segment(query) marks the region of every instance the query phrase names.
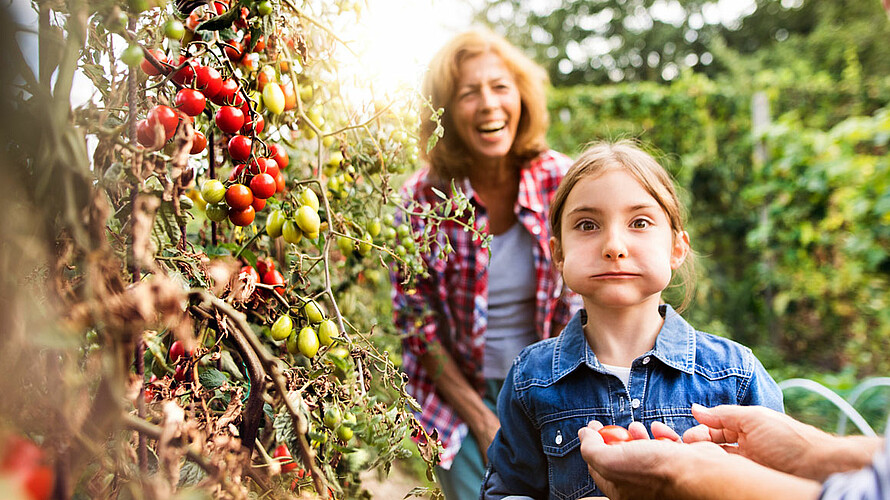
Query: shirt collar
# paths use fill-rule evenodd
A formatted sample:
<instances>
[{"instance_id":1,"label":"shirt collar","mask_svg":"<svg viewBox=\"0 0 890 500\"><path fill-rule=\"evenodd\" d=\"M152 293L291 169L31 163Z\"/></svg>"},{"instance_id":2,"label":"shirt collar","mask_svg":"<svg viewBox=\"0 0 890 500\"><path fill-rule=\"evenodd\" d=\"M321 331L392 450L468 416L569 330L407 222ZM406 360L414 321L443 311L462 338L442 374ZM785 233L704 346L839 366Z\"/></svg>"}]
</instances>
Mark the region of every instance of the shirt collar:
<instances>
[{"instance_id":1,"label":"shirt collar","mask_svg":"<svg viewBox=\"0 0 890 500\"><path fill-rule=\"evenodd\" d=\"M520 175L517 202L519 206L537 213L543 213L545 209L541 194L537 188L537 183L533 169L526 164L519 171ZM478 204L473 188L468 178L464 177L454 183L467 197Z\"/></svg>"},{"instance_id":2,"label":"shirt collar","mask_svg":"<svg viewBox=\"0 0 890 500\"><path fill-rule=\"evenodd\" d=\"M664 323L657 337L654 349L642 356L652 355L668 366L685 373L692 374L694 370L696 339L695 331L669 304L659 305L659 311L665 319ZM554 348L553 363L553 371L554 379L559 379L571 372L583 363L601 373L605 371L587 342L584 334L583 327L587 320L586 310L580 310L572 318L558 337Z\"/></svg>"}]
</instances>

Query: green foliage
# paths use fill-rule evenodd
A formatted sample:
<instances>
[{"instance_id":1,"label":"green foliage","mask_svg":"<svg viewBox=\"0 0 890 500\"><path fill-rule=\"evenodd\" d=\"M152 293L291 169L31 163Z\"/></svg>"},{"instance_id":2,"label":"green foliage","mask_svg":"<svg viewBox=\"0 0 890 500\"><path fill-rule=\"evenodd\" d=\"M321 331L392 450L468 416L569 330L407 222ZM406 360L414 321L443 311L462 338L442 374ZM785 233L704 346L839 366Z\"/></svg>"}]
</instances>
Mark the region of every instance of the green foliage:
<instances>
[{"instance_id":1,"label":"green foliage","mask_svg":"<svg viewBox=\"0 0 890 500\"><path fill-rule=\"evenodd\" d=\"M888 102L888 86L875 84L866 92L817 80L798 85L760 86L767 94L775 121L761 137L753 136L751 118L751 87L721 85L701 75L687 74L669 86L645 82L608 86L553 89L549 103L553 122L549 136L552 147L574 155L589 141L635 138L651 149L676 178L689 215L688 223L700 277L696 285L696 300L685 314L701 330L726 335L753 347L770 368L791 364L823 370L854 366L859 375L887 371L890 361L885 355L890 324L885 294L890 263L887 253L890 168L885 157L888 138L887 111L879 108ZM757 139L764 139L770 155L762 165L752 159ZM676 304L672 289L665 297Z\"/></svg>"}]
</instances>

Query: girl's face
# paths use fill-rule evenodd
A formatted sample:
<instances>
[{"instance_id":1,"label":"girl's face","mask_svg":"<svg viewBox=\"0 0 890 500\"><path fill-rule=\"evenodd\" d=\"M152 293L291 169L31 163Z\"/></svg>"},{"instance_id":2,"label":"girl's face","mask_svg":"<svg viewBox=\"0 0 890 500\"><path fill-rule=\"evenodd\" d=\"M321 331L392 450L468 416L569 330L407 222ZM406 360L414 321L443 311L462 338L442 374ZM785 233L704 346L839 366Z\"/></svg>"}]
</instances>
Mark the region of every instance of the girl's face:
<instances>
[{"instance_id":1,"label":"girl's face","mask_svg":"<svg viewBox=\"0 0 890 500\"><path fill-rule=\"evenodd\" d=\"M498 55L487 52L464 60L460 66L460 74L452 104L454 126L457 133L475 159L502 158L508 154L516 136L521 110L521 97L514 77Z\"/></svg>"},{"instance_id":2,"label":"girl's face","mask_svg":"<svg viewBox=\"0 0 890 500\"><path fill-rule=\"evenodd\" d=\"M660 293L668 286L672 272L682 264L689 249L688 233L682 232L675 238L665 211L634 177L622 169L611 169L600 175L579 180L567 196L562 215L561 241L551 237L551 248L555 264L561 272L568 287L583 297L586 307L596 306L610 308L630 306L660 302Z\"/></svg>"}]
</instances>

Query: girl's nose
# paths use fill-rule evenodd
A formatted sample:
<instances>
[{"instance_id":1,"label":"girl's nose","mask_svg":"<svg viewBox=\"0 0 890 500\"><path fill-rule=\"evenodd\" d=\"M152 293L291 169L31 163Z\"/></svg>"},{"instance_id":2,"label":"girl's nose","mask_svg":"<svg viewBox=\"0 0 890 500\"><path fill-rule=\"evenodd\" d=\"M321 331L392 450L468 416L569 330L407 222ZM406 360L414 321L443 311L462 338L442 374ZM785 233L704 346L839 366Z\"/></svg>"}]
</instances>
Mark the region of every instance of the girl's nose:
<instances>
[{"instance_id":1,"label":"girl's nose","mask_svg":"<svg viewBox=\"0 0 890 500\"><path fill-rule=\"evenodd\" d=\"M603 258L610 260L615 260L622 259L627 257L627 253L626 244L625 246L621 237L614 231L610 231L608 238L603 248Z\"/></svg>"}]
</instances>

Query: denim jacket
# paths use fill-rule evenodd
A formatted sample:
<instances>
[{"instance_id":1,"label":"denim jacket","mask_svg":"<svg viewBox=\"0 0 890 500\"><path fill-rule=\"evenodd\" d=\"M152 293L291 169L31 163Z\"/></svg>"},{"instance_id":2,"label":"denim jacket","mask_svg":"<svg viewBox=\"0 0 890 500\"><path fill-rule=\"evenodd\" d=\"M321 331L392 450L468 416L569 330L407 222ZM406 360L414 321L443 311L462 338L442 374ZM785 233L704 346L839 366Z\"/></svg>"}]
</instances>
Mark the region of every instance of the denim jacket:
<instances>
[{"instance_id":1,"label":"denim jacket","mask_svg":"<svg viewBox=\"0 0 890 500\"><path fill-rule=\"evenodd\" d=\"M525 348L515 360L498 398L498 411L501 427L488 451L490 464L482 486L482 499L500 499L514 494L538 499L571 499L602 494L595 484L580 453L578 430L592 420L626 427L633 421L640 421L649 429L653 421L661 421L680 433L698 424L690 412L693 402L709 407L724 404L761 405L783 412L782 391L748 348L727 339L697 331L669 306L661 305L659 311L665 319L653 349L633 361L627 389L619 378L604 369L587 342L583 329L587 313L582 310L576 314L558 337L542 341Z\"/></svg>"}]
</instances>

